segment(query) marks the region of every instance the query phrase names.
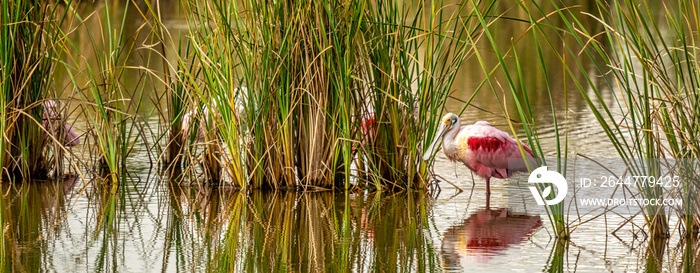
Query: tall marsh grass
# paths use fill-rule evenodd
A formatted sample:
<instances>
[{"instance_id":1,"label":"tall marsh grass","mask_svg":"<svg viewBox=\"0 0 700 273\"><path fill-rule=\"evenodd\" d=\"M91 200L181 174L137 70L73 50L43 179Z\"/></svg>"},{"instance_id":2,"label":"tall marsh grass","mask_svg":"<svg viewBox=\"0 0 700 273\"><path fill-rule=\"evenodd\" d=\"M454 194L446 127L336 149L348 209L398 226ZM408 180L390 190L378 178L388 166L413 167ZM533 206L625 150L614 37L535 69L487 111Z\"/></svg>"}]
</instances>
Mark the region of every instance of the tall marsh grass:
<instances>
[{"instance_id":1,"label":"tall marsh grass","mask_svg":"<svg viewBox=\"0 0 700 273\"><path fill-rule=\"evenodd\" d=\"M678 158L677 166L673 166L671 175L678 174L683 182L679 192L686 202L682 208L675 208L683 220L685 235L696 234L698 205L696 200L698 163L690 159L697 158L700 148L698 138L700 95L698 83L700 67L697 58L699 38L697 31L700 22L697 12L697 3L684 0L665 2L611 0L606 2L596 1L597 13L578 13L571 10L561 10L557 13L560 18L569 18L567 34L575 34L578 44L585 49L575 52L567 47L573 56L586 56L584 59L599 60L590 69L596 73L589 73L582 80L574 82L621 158L628 162L629 172L634 175L659 177L662 173L660 164L666 158ZM667 217L662 206L647 206L643 215L652 237L666 237L670 235ZM645 185L639 189L642 198L653 199L668 195L669 189ZM583 15L593 18L605 27L603 31L584 25L577 18ZM586 70L578 58L571 58L574 67ZM613 97L612 103L603 99L609 92ZM594 74L610 76L598 78Z\"/></svg>"},{"instance_id":2,"label":"tall marsh grass","mask_svg":"<svg viewBox=\"0 0 700 273\"><path fill-rule=\"evenodd\" d=\"M44 128L41 122L45 119L42 104L45 98L51 98L54 94L50 77L54 70L57 50L55 46L62 37L60 27L67 14L55 5L25 1L3 1L0 6L0 84L0 130L3 136L0 140L0 162L3 180L31 180L35 178L42 179L48 177L50 170L60 174L62 170L54 170L49 158L48 143L61 140L44 137L50 133L48 128ZM63 160L58 157L54 160Z\"/></svg>"},{"instance_id":3,"label":"tall marsh grass","mask_svg":"<svg viewBox=\"0 0 700 273\"><path fill-rule=\"evenodd\" d=\"M224 148L214 153L215 159L223 162L235 186L243 188L309 188L351 187L359 183L378 189L418 189L427 187L427 170L419 156L422 152L422 140L440 114L459 66L470 52L463 38L474 34L479 26L470 21L479 10L492 7L481 2L474 5L447 5L441 2L428 6L423 3L399 3L391 1L307 2L280 2L262 3L255 1L229 2L184 2L190 29L190 35L200 74L188 78L198 99L208 108L215 106L216 115L210 115L212 122L206 122L208 132L207 143L214 144L220 139ZM371 119L369 127L363 125Z\"/></svg>"},{"instance_id":4,"label":"tall marsh grass","mask_svg":"<svg viewBox=\"0 0 700 273\"><path fill-rule=\"evenodd\" d=\"M151 79L152 72L146 68L150 66L150 49L141 44L146 42L141 40L140 32L127 36L126 28L140 27L128 18L134 14L134 3L123 4L110 2L106 2L89 6L78 4L66 6L72 19L67 25L67 42L64 48L62 61L72 91L82 101L81 110L88 122L88 131L94 140L90 146L93 164L97 170L97 174L103 182L115 184L119 183L119 177L126 167L126 160L135 145L143 135L138 114L144 98L145 82ZM144 64L140 67L132 64L137 57L144 59ZM147 20L138 15L142 26L147 24ZM74 42L85 38L88 42L80 43Z\"/></svg>"},{"instance_id":5,"label":"tall marsh grass","mask_svg":"<svg viewBox=\"0 0 700 273\"><path fill-rule=\"evenodd\" d=\"M640 5L627 2L611 1L609 6L602 6L601 11L613 14L610 18L600 17L608 32L608 38L614 45L608 59L620 93L617 97L619 109L626 115L625 119L615 121L616 131L628 134L632 142L623 144L615 141L623 158L642 158L649 160L631 163L638 174L658 177L662 175L656 158L679 158L681 163L673 173L680 174L683 182L682 195L686 202L680 215L687 235L697 234L697 222L698 162L683 160L699 158L700 154L700 65L698 58L700 39L697 31L700 24L697 3L692 1L678 1L660 4L645 1ZM667 236L669 228L661 207L649 206L646 210L645 218L654 236ZM645 198L656 198L664 195L662 187L644 187L641 192ZM663 13L653 14L654 5L664 9Z\"/></svg>"},{"instance_id":6,"label":"tall marsh grass","mask_svg":"<svg viewBox=\"0 0 700 273\"><path fill-rule=\"evenodd\" d=\"M679 191L667 192L662 188L645 185L638 189L642 198L655 199L670 194L681 194L686 202L682 208L675 208L683 222L685 234L696 234L697 195L697 162L683 159L698 158L698 113L699 101L697 46L699 42L697 33L698 25L697 4L691 1L658 2L614 0L593 2L586 10L576 6L568 6L555 1L529 1L518 4L518 8L526 17L514 20L530 24L527 35L531 35L536 42L537 65L547 75L551 74L544 56L556 56L562 65L565 83L564 96L568 98L566 85L578 90L617 152L628 164L630 174L659 177L662 169L660 163L666 158L680 158L671 170L682 177L682 187ZM537 154L542 155L543 150L535 126L528 92L521 92L526 86L522 77L523 67L533 64L519 61L523 53L517 52L515 47L500 50L487 31L490 43L498 59L498 65L505 75L507 89L512 93L529 142ZM545 85L552 107L556 154L562 161L556 162L558 172L565 174L568 151L568 134L558 117L568 117L568 112L558 115L551 99L556 92L546 80ZM647 206L643 214L652 237L667 237L669 233L668 217L660 206ZM548 213L557 233L566 237L568 227L563 218L563 208L555 205ZM491 70L481 62L483 72ZM563 22L562 27L557 27L556 22ZM494 90L496 83L488 82Z\"/></svg>"},{"instance_id":7,"label":"tall marsh grass","mask_svg":"<svg viewBox=\"0 0 700 273\"><path fill-rule=\"evenodd\" d=\"M514 20L529 24L526 35L530 35L535 42L536 63L521 61L523 53L518 51L516 46L500 48L488 26L487 17L480 18L491 47L498 60L497 68L503 71L505 82L487 81L492 90L509 89L517 108L517 115L505 113L507 117L520 117L525 133L536 154L542 157L544 151L537 130L529 92L521 92L528 86L522 72L527 67L537 66L548 79L552 73L545 56L556 56L563 68L564 90L554 91L549 81L545 81L543 91L550 99L555 139L547 146L556 148L556 157L562 159L557 162L541 162L545 165L556 163L558 172L565 174L569 147L567 130L562 125L567 123L568 111L558 114L552 98L558 92L569 98L567 86L577 89L621 158L628 162L630 174L659 177L662 169L660 163L665 158L697 158L698 140L699 73L696 56L698 41L698 20L696 4L691 1L674 1L670 3L622 1L597 1L586 9L597 11L590 14L579 6L568 6L555 1L530 1L518 3L517 9L525 18L502 17L498 20ZM685 234L696 234L697 194L696 174L697 162L690 160L679 160L673 174L680 174L684 183L680 192L687 203L681 208L676 208L683 219ZM646 206L644 216L652 237L667 237L669 232L668 221L661 206ZM551 206L548 212L556 233L563 238L569 237L562 206ZM645 185L639 189L642 198L654 199L664 196L664 189ZM485 74L493 70L479 57L481 67ZM557 22L563 22L562 27L557 27ZM613 96L612 103L606 98ZM498 99L499 92L493 94Z\"/></svg>"},{"instance_id":8,"label":"tall marsh grass","mask_svg":"<svg viewBox=\"0 0 700 273\"><path fill-rule=\"evenodd\" d=\"M42 104L46 99L71 98L79 100L80 117L86 119L89 152L101 181L117 185L125 174L126 162L139 142L146 142L141 113L147 87L163 88L164 107L160 98L154 100L166 126L154 142L167 139L166 163L179 165L183 157L187 171L203 173L206 181L225 182L238 189L262 188L298 190L355 189L421 190L430 187L429 163L422 160L424 139L432 139L447 99L458 86L452 85L464 60L473 59L486 79L478 86L490 88L514 136L522 132L538 158L553 154L562 160L547 163L564 175L570 150L567 132L569 87L578 90L620 156L629 163L632 174L658 176L661 168L651 158L700 158L700 80L698 52L700 22L697 2L681 0L664 2L617 0L589 2L589 13L556 1L528 1L511 3L519 17L505 16L498 7L504 2L471 0L457 3L414 1L191 1L177 2L185 24L183 40L167 32L159 4L105 1L88 5L69 2L58 5L11 0L0 3L0 127L0 159L3 180L42 178L63 173L61 164L52 164L50 157L67 150L59 144L48 150L46 143L60 143L59 139L44 137ZM687 161L677 169L684 182L679 192L687 204L678 211L687 235L698 233L697 162ZM540 120L524 70L539 69L547 80L538 85L553 118ZM654 238L668 236L668 220L659 207L648 206L643 214ZM515 21L528 26L521 36L505 47L497 41L499 21ZM559 239L570 236L562 205L549 207L550 221ZM565 106L556 107L554 98L559 92L549 80L552 74L563 75ZM660 188L641 187L642 196L649 199L668 194ZM66 74L67 89L46 76L59 69ZM524 52L515 45L525 36L534 41L534 52ZM538 131L543 127L554 127L554 139L540 139ZM517 112L510 112L504 97L512 98ZM551 55L563 71L552 71ZM495 56L495 65L486 61L486 53Z\"/></svg>"}]
</instances>

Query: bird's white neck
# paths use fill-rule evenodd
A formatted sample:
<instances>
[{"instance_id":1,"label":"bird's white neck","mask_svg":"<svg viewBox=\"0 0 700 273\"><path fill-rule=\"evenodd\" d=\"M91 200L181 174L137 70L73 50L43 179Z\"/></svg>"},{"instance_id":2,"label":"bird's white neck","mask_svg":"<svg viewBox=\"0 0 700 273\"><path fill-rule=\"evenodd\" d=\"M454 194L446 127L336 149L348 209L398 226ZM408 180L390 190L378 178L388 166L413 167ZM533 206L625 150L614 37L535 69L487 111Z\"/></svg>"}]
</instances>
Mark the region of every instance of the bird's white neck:
<instances>
[{"instance_id":1,"label":"bird's white neck","mask_svg":"<svg viewBox=\"0 0 700 273\"><path fill-rule=\"evenodd\" d=\"M461 128L461 122L458 118L457 121L443 136L443 150L447 157L454 161L457 157L457 152L455 144L455 139Z\"/></svg>"}]
</instances>

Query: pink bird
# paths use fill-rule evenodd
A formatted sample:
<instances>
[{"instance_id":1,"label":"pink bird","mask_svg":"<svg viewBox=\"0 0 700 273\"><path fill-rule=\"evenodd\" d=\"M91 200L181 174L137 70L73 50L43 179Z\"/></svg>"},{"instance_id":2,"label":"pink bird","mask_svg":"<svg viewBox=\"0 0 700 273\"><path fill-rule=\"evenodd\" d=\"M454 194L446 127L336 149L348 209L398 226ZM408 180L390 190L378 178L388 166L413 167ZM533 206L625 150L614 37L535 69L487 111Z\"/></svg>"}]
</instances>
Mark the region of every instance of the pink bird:
<instances>
[{"instance_id":1,"label":"pink bird","mask_svg":"<svg viewBox=\"0 0 700 273\"><path fill-rule=\"evenodd\" d=\"M517 172L527 172L528 170L517 142L506 133L491 126L485 121L479 121L472 125L461 126L461 122L458 116L450 112L442 117L440 126L434 139L422 158L427 161L432 157L434 150L442 140L444 154L453 162L460 161L473 172L486 179L486 186L487 196L490 195L490 177L507 178ZM525 156L530 160L533 168L536 164L533 151L528 147L521 143L525 152Z\"/></svg>"},{"instance_id":2,"label":"pink bird","mask_svg":"<svg viewBox=\"0 0 700 273\"><path fill-rule=\"evenodd\" d=\"M221 114L216 100L212 100L211 105L202 105L201 108L194 108L183 115L181 119L182 140L189 138L193 132L190 130L197 130L195 135L194 142L205 142L205 135L208 129L205 122L209 119L210 107L212 112L215 117L212 121L213 123L213 130L218 130L216 122L221 120ZM239 88L234 88L234 109L239 118L239 121L244 122L246 121L246 116L245 107L248 102L247 95L249 90L245 87L241 87ZM225 102L230 101L227 94L224 94L217 100ZM198 118L200 119L198 123L200 125L196 128L192 128L196 123ZM214 135L217 135L218 131L214 131Z\"/></svg>"},{"instance_id":3,"label":"pink bird","mask_svg":"<svg viewBox=\"0 0 700 273\"><path fill-rule=\"evenodd\" d=\"M43 104L43 127L53 133L57 132L58 128L49 125L53 124L51 121L59 119L58 102L51 100L46 100ZM63 141L63 145L70 147L80 144L80 140L76 132L72 129L72 125L64 122L64 127L63 136L58 139ZM46 138L47 131L43 131L44 138Z\"/></svg>"},{"instance_id":4,"label":"pink bird","mask_svg":"<svg viewBox=\"0 0 700 273\"><path fill-rule=\"evenodd\" d=\"M364 146L368 143L370 143L376 139L377 135L377 129L378 125L375 118L375 112L373 108L369 107L362 115L360 121L360 130L362 138L360 142L360 147ZM412 114L415 121L418 121L419 117L419 102L417 99L413 104ZM357 148L352 146L352 151L355 152Z\"/></svg>"},{"instance_id":5,"label":"pink bird","mask_svg":"<svg viewBox=\"0 0 700 273\"><path fill-rule=\"evenodd\" d=\"M194 121L200 110L196 108L184 114L181 120L182 124L181 129L183 133L182 138L189 138L191 131L190 127L194 124L195 120ZM195 142L204 142L205 140L206 125L204 120L202 120L197 128L197 130L195 138ZM203 119L208 120L209 113L208 109L203 105Z\"/></svg>"},{"instance_id":6,"label":"pink bird","mask_svg":"<svg viewBox=\"0 0 700 273\"><path fill-rule=\"evenodd\" d=\"M366 113L362 115L360 122L361 127L360 128L361 136L360 147L364 147L367 143L371 143L375 139L377 132L377 126L373 110L371 110ZM356 153L357 147L352 147L352 151Z\"/></svg>"},{"instance_id":7,"label":"pink bird","mask_svg":"<svg viewBox=\"0 0 700 273\"><path fill-rule=\"evenodd\" d=\"M361 121L361 131L364 140L367 140L371 141L376 135L376 124L374 115L373 113L370 115L364 115Z\"/></svg>"}]
</instances>

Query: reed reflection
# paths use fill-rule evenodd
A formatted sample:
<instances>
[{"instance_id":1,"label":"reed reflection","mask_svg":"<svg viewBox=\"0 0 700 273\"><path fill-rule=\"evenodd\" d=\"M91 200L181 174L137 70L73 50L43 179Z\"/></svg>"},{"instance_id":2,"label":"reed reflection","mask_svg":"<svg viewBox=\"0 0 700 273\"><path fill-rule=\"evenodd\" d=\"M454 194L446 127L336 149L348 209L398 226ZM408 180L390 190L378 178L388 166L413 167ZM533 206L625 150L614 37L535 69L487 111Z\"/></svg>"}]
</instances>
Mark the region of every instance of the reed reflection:
<instances>
[{"instance_id":1,"label":"reed reflection","mask_svg":"<svg viewBox=\"0 0 700 273\"><path fill-rule=\"evenodd\" d=\"M69 197L78 181L77 177L68 176L64 179L56 181L49 181L42 183L30 183L20 184L6 183L0 184L3 193L0 199L0 225L3 229L3 236L0 236L0 268L5 272L27 272L48 271L51 265L41 262L50 259L53 240L57 237L61 230L65 226L63 220L66 214Z\"/></svg>"},{"instance_id":2,"label":"reed reflection","mask_svg":"<svg viewBox=\"0 0 700 273\"><path fill-rule=\"evenodd\" d=\"M237 204L241 203L243 194L235 190L206 187L186 187L179 184L175 181L170 181L167 185L169 208L169 212L164 234L164 257L161 262L163 270L175 268L179 271L214 271L219 250L221 246L221 237L227 231L227 227Z\"/></svg>"},{"instance_id":3,"label":"reed reflection","mask_svg":"<svg viewBox=\"0 0 700 273\"><path fill-rule=\"evenodd\" d=\"M700 272L700 262L697 260L700 259L700 255L698 254L699 246L699 241L697 235L688 236L682 243L684 245L683 247L682 262L679 271L688 272Z\"/></svg>"},{"instance_id":4,"label":"reed reflection","mask_svg":"<svg viewBox=\"0 0 700 273\"><path fill-rule=\"evenodd\" d=\"M667 238L650 238L648 242L647 249L644 256L646 257L646 262L644 266L644 272L662 272L663 270L664 255L668 246L668 242Z\"/></svg>"},{"instance_id":5,"label":"reed reflection","mask_svg":"<svg viewBox=\"0 0 700 273\"><path fill-rule=\"evenodd\" d=\"M420 271L436 271L439 265L438 253L434 249L427 214L429 205L424 194L398 194L389 196L380 194L316 192L312 193L255 191L244 197L237 198L232 204L232 215L217 258L219 271L301 271L343 272L352 271L395 271L397 262L404 268L414 268Z\"/></svg>"}]
</instances>

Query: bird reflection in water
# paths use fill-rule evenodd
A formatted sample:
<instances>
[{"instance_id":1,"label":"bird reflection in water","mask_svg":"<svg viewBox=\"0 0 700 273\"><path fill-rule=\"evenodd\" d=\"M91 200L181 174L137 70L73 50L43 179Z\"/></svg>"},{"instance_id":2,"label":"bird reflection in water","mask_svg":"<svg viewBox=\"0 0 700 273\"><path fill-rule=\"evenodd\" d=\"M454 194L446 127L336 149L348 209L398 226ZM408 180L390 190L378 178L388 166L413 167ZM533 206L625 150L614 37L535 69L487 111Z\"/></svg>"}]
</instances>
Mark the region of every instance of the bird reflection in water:
<instances>
[{"instance_id":1,"label":"bird reflection in water","mask_svg":"<svg viewBox=\"0 0 700 273\"><path fill-rule=\"evenodd\" d=\"M459 225L451 227L445 232L442 243L442 257L446 267L460 267L460 259L467 259L468 261L480 263L486 262L493 254L506 249L510 246L520 243L524 240L535 230L542 225L541 217L537 216L518 214L514 214L507 209L503 208L499 209L490 209L486 208L473 213Z\"/></svg>"}]
</instances>

